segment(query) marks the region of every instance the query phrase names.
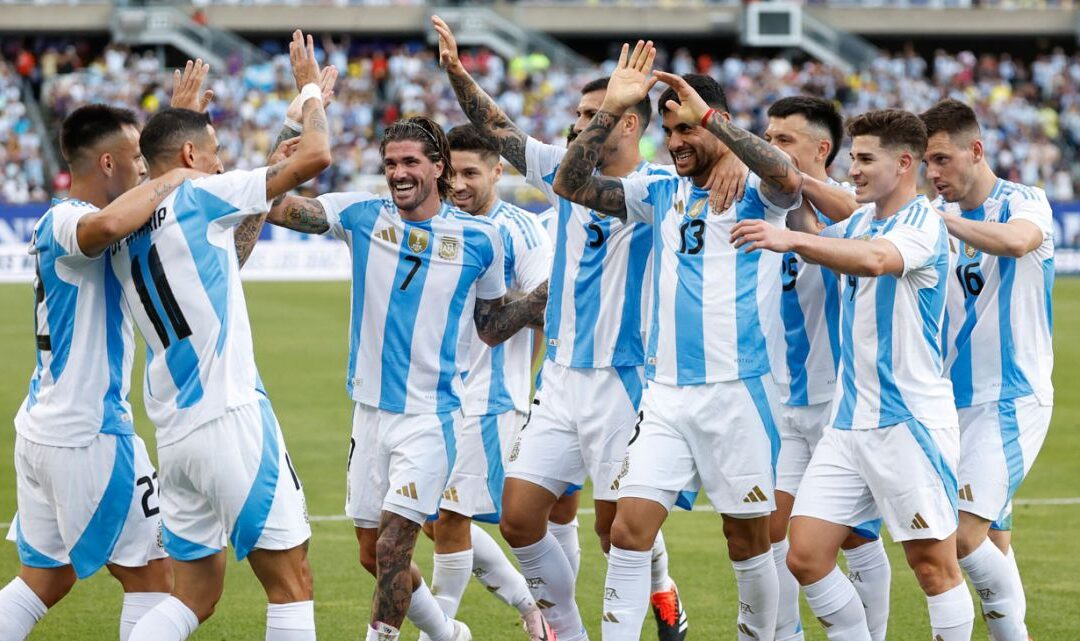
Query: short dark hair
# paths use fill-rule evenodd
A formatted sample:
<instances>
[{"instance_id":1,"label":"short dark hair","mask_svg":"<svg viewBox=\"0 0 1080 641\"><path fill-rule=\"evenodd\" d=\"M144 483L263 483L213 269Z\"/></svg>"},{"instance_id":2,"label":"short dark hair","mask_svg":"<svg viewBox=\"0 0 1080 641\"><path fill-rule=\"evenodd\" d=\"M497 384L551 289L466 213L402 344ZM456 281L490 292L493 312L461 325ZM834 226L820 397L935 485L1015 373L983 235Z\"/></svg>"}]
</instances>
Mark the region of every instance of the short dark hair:
<instances>
[{"instance_id":1,"label":"short dark hair","mask_svg":"<svg viewBox=\"0 0 1080 641\"><path fill-rule=\"evenodd\" d=\"M928 137L940 132L945 132L951 136L955 134L964 134L978 136L981 132L977 117L973 109L966 104L954 99L946 99L939 102L919 116L926 127Z\"/></svg>"},{"instance_id":2,"label":"short dark hair","mask_svg":"<svg viewBox=\"0 0 1080 641\"><path fill-rule=\"evenodd\" d=\"M153 164L165 154L176 150L187 141L206 135L206 127L212 124L209 113L171 107L162 109L152 116L143 129L140 139L140 148L148 163Z\"/></svg>"},{"instance_id":3,"label":"short dark hair","mask_svg":"<svg viewBox=\"0 0 1080 641\"><path fill-rule=\"evenodd\" d=\"M500 148L494 140L481 134L479 130L472 124L466 124L452 128L447 134L447 140L451 151L463 151L474 152L481 156L487 163L498 163L500 155Z\"/></svg>"},{"instance_id":4,"label":"short dark hair","mask_svg":"<svg viewBox=\"0 0 1080 641\"><path fill-rule=\"evenodd\" d=\"M651 112L652 107L650 98L646 95L644 98L634 105L633 109L637 114L641 125L639 130L643 131L647 128L651 120ZM583 86L580 93L583 95L597 91L606 91L610 80L610 76L606 76L589 81Z\"/></svg>"},{"instance_id":5,"label":"short dark hair","mask_svg":"<svg viewBox=\"0 0 1080 641\"><path fill-rule=\"evenodd\" d=\"M681 77L697 92L710 108L725 112L729 111L725 93L721 85L714 79L707 75L690 73ZM668 110L665 104L670 100L679 103L678 95L673 88L668 87L661 95L658 101L658 111L661 118Z\"/></svg>"},{"instance_id":6,"label":"short dark hair","mask_svg":"<svg viewBox=\"0 0 1080 641\"><path fill-rule=\"evenodd\" d=\"M70 165L77 161L82 152L88 150L106 137L122 131L124 126L138 126L138 119L132 110L100 104L91 104L80 107L68 115L62 122L60 136L60 144L63 157Z\"/></svg>"},{"instance_id":7,"label":"short dark hair","mask_svg":"<svg viewBox=\"0 0 1080 641\"><path fill-rule=\"evenodd\" d=\"M838 153L842 142L844 126L842 117L834 102L818 97L802 95L783 98L773 103L766 112L769 117L784 118L794 115L802 115L808 123L824 128L829 132L832 145L825 162L826 167L830 166Z\"/></svg>"},{"instance_id":8,"label":"short dark hair","mask_svg":"<svg viewBox=\"0 0 1080 641\"><path fill-rule=\"evenodd\" d=\"M446 200L451 192L451 183L455 172L451 163L450 148L446 135L440 125L430 118L423 116L416 116L396 121L385 130L380 146L380 156L384 156L387 143L405 141L414 141L422 143L424 154L434 163L443 162L444 168L442 175L436 180L440 198Z\"/></svg>"},{"instance_id":9,"label":"short dark hair","mask_svg":"<svg viewBox=\"0 0 1080 641\"><path fill-rule=\"evenodd\" d=\"M927 147L927 137L926 128L921 119L913 113L898 109L888 109L867 112L849 119L846 126L848 135L854 137L867 135L878 136L883 147L904 147L911 151L917 158L921 159Z\"/></svg>"}]
</instances>

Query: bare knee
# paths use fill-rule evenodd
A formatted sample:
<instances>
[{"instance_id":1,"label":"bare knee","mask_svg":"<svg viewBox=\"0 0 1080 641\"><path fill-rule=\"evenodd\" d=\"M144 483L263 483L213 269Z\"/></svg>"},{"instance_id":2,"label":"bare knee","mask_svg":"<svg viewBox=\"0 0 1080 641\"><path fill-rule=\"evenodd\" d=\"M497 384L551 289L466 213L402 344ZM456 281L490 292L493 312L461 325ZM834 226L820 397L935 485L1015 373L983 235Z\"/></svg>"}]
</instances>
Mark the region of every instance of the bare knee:
<instances>
[{"instance_id":1,"label":"bare knee","mask_svg":"<svg viewBox=\"0 0 1080 641\"><path fill-rule=\"evenodd\" d=\"M64 598L75 585L77 578L71 565L58 568L33 568L23 565L19 576L28 587L33 591L46 607L50 608Z\"/></svg>"},{"instance_id":2,"label":"bare knee","mask_svg":"<svg viewBox=\"0 0 1080 641\"><path fill-rule=\"evenodd\" d=\"M160 593L167 593L172 591L173 585L172 563L169 558L151 560L146 566L138 567L125 567L111 564L107 566L109 571L121 584L125 593L153 592Z\"/></svg>"},{"instance_id":3,"label":"bare knee","mask_svg":"<svg viewBox=\"0 0 1080 641\"><path fill-rule=\"evenodd\" d=\"M534 544L542 539L546 531L546 519L540 518L534 518L520 511L508 510L503 513L499 525L500 533L504 539L511 547L519 548Z\"/></svg>"},{"instance_id":4,"label":"bare knee","mask_svg":"<svg viewBox=\"0 0 1080 641\"><path fill-rule=\"evenodd\" d=\"M249 556L249 563L263 586L269 602L279 604L313 600L313 579L307 554L307 543L291 549L285 550L255 550Z\"/></svg>"},{"instance_id":5,"label":"bare knee","mask_svg":"<svg viewBox=\"0 0 1080 641\"><path fill-rule=\"evenodd\" d=\"M980 547L988 535L990 522L969 514L962 512L956 535L957 558L964 558Z\"/></svg>"},{"instance_id":6,"label":"bare knee","mask_svg":"<svg viewBox=\"0 0 1080 641\"><path fill-rule=\"evenodd\" d=\"M724 516L724 532L727 542L729 558L734 561L746 560L765 553L771 549L771 544L769 536L769 517L760 517L749 519L740 519Z\"/></svg>"},{"instance_id":7,"label":"bare knee","mask_svg":"<svg viewBox=\"0 0 1080 641\"><path fill-rule=\"evenodd\" d=\"M610 529L610 544L623 550L646 551L652 549L655 541L657 530L644 524L634 522L630 519L625 519L617 516Z\"/></svg>"},{"instance_id":8,"label":"bare knee","mask_svg":"<svg viewBox=\"0 0 1080 641\"><path fill-rule=\"evenodd\" d=\"M790 545L786 560L787 567L801 585L805 586L819 581L831 572L836 565L835 556L831 559L806 546L800 545L793 540Z\"/></svg>"},{"instance_id":9,"label":"bare knee","mask_svg":"<svg viewBox=\"0 0 1080 641\"><path fill-rule=\"evenodd\" d=\"M962 577L956 558L955 548L948 539L943 541L925 541L905 543L905 552L907 561L925 594L934 595L942 593L961 583Z\"/></svg>"}]
</instances>

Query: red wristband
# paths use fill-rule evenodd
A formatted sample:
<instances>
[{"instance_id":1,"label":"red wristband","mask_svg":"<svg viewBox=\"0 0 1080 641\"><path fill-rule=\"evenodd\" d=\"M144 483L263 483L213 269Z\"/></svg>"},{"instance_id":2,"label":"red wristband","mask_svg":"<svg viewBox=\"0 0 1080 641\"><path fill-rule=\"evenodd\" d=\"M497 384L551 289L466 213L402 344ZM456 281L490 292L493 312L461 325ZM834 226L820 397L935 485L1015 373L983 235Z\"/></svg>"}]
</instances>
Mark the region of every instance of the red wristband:
<instances>
[{"instance_id":1,"label":"red wristband","mask_svg":"<svg viewBox=\"0 0 1080 641\"><path fill-rule=\"evenodd\" d=\"M710 107L705 113L702 118L700 122L700 126L704 127L708 127L708 122L716 112L716 109Z\"/></svg>"}]
</instances>

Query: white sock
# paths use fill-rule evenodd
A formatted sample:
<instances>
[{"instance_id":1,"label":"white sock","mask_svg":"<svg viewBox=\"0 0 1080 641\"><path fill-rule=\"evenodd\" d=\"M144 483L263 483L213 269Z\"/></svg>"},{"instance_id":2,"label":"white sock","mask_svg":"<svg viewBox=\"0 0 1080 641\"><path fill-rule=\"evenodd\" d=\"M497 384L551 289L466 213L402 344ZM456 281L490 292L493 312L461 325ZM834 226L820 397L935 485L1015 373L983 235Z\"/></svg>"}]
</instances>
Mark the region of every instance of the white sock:
<instances>
[{"instance_id":1,"label":"white sock","mask_svg":"<svg viewBox=\"0 0 1080 641\"><path fill-rule=\"evenodd\" d=\"M1027 641L1027 629L1020 615L1020 609L1012 575L1014 567L988 537L980 546L959 561L961 568L965 571L980 597L983 615L987 627L994 639L998 641Z\"/></svg>"},{"instance_id":2,"label":"white sock","mask_svg":"<svg viewBox=\"0 0 1080 641\"><path fill-rule=\"evenodd\" d=\"M738 587L740 610L738 618L738 640L743 641L766 639L772 637L775 632L779 593L778 578L771 551L740 561L732 561Z\"/></svg>"},{"instance_id":3,"label":"white sock","mask_svg":"<svg viewBox=\"0 0 1080 641\"><path fill-rule=\"evenodd\" d=\"M573 576L576 579L579 573L581 553L578 535L579 525L578 519L575 517L570 523L561 524L548 521L548 531L554 535L563 551L570 565Z\"/></svg>"},{"instance_id":4,"label":"white sock","mask_svg":"<svg viewBox=\"0 0 1080 641\"><path fill-rule=\"evenodd\" d=\"M1007 551L1006 558L1011 565L1014 584L1019 593L1018 603L1020 610L1020 617L1026 620L1026 593L1023 587L1022 581L1013 548L1010 546Z\"/></svg>"},{"instance_id":5,"label":"white sock","mask_svg":"<svg viewBox=\"0 0 1080 641\"><path fill-rule=\"evenodd\" d=\"M970 641L973 629L974 615L974 607L966 583L962 582L953 588L938 595L926 597L928 605L930 622L935 641Z\"/></svg>"},{"instance_id":6,"label":"white sock","mask_svg":"<svg viewBox=\"0 0 1080 641\"><path fill-rule=\"evenodd\" d=\"M392 626L381 622L377 622L374 627L368 625L367 629L365 641L398 641L400 635L400 631Z\"/></svg>"},{"instance_id":7,"label":"white sock","mask_svg":"<svg viewBox=\"0 0 1080 641\"><path fill-rule=\"evenodd\" d=\"M134 627L142 617L159 603L169 597L168 593L149 592L143 593L133 593L124 593L122 610L120 616L119 637L120 641L128 641Z\"/></svg>"},{"instance_id":8,"label":"white sock","mask_svg":"<svg viewBox=\"0 0 1080 641\"><path fill-rule=\"evenodd\" d=\"M29 635L33 627L45 614L47 610L46 606L21 578L16 577L0 591L0 620L6 623L0 627L0 641L24 641Z\"/></svg>"},{"instance_id":9,"label":"white sock","mask_svg":"<svg viewBox=\"0 0 1080 641\"><path fill-rule=\"evenodd\" d=\"M137 622L130 635L129 641L183 641L189 637L200 624L195 613L174 596L170 596L160 602Z\"/></svg>"},{"instance_id":10,"label":"white sock","mask_svg":"<svg viewBox=\"0 0 1080 641\"><path fill-rule=\"evenodd\" d=\"M459 552L444 554L435 553L431 590L442 611L452 618L456 615L459 605L468 583L473 565L473 548Z\"/></svg>"},{"instance_id":11,"label":"white sock","mask_svg":"<svg viewBox=\"0 0 1080 641\"><path fill-rule=\"evenodd\" d=\"M502 601L515 608L522 614L531 611L536 605L523 577L512 564L499 545L487 531L473 523L471 530L473 550L472 573L484 587Z\"/></svg>"},{"instance_id":12,"label":"white sock","mask_svg":"<svg viewBox=\"0 0 1080 641\"><path fill-rule=\"evenodd\" d=\"M844 575L837 566L832 571L819 581L803 587L807 602L824 629L827 637L831 641L871 641L863 606L853 585Z\"/></svg>"},{"instance_id":13,"label":"white sock","mask_svg":"<svg viewBox=\"0 0 1080 641\"><path fill-rule=\"evenodd\" d=\"M569 562L555 537L549 532L539 542L520 548L511 548L518 561L527 584L537 605L543 609L545 618L555 631L558 638L563 641L576 641L587 638L575 600L574 576Z\"/></svg>"},{"instance_id":14,"label":"white sock","mask_svg":"<svg viewBox=\"0 0 1080 641\"><path fill-rule=\"evenodd\" d=\"M609 552L607 573L604 592L602 624L602 638L606 641L638 641L641 636L642 627L650 596L650 565L655 549L646 551L637 551L625 550L612 545Z\"/></svg>"},{"instance_id":15,"label":"white sock","mask_svg":"<svg viewBox=\"0 0 1080 641\"><path fill-rule=\"evenodd\" d=\"M859 595L865 610L868 627L873 641L885 641L890 606L891 567L882 539L878 539L853 549L844 551L848 569L848 576Z\"/></svg>"},{"instance_id":16,"label":"white sock","mask_svg":"<svg viewBox=\"0 0 1080 641\"><path fill-rule=\"evenodd\" d=\"M265 641L316 641L314 606L314 602L309 600L284 604L268 604L267 613L267 621Z\"/></svg>"},{"instance_id":17,"label":"white sock","mask_svg":"<svg viewBox=\"0 0 1080 641\"><path fill-rule=\"evenodd\" d=\"M788 541L785 539L777 543L772 543L772 555L778 578L778 604L775 641L803 641L804 635L800 619L799 600L800 587L797 581L787 566L786 559L789 547Z\"/></svg>"},{"instance_id":18,"label":"white sock","mask_svg":"<svg viewBox=\"0 0 1080 641\"><path fill-rule=\"evenodd\" d=\"M667 590L671 587L671 580L669 574L668 560L669 559L662 531L657 531L656 537L651 552L651 590L650 594Z\"/></svg>"},{"instance_id":19,"label":"white sock","mask_svg":"<svg viewBox=\"0 0 1080 641\"><path fill-rule=\"evenodd\" d=\"M412 594L409 608L405 616L420 630L434 641L450 641L454 634L454 626L450 617L445 614L425 582L422 580L421 584ZM385 637L389 641L398 637ZM381 629L378 634L385 634Z\"/></svg>"}]
</instances>

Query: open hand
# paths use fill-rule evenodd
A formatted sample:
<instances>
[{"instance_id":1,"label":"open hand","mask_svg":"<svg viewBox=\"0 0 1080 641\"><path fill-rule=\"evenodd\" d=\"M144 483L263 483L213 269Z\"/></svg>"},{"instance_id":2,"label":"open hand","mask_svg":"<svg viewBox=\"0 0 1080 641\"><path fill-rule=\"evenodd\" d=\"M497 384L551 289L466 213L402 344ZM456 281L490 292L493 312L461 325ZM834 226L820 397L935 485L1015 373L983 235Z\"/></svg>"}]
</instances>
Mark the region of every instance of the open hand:
<instances>
[{"instance_id":1,"label":"open hand","mask_svg":"<svg viewBox=\"0 0 1080 641\"><path fill-rule=\"evenodd\" d=\"M322 95L324 110L331 103L334 95L334 86L339 73L336 67L332 65L323 68L320 73L319 85L322 90ZM291 102L286 111L286 118L293 121L298 122L302 121L303 109L299 93Z\"/></svg>"},{"instance_id":2,"label":"open hand","mask_svg":"<svg viewBox=\"0 0 1080 641\"><path fill-rule=\"evenodd\" d=\"M298 91L307 84L319 82L320 76L319 66L315 55L313 39L311 35L305 36L298 28L293 34L289 47L290 62Z\"/></svg>"},{"instance_id":3,"label":"open hand","mask_svg":"<svg viewBox=\"0 0 1080 641\"><path fill-rule=\"evenodd\" d=\"M602 109L616 113L622 113L645 98L658 80L651 75L652 66L656 53L652 41L645 42L639 40L631 53L628 44L624 43L617 66L610 77L604 99Z\"/></svg>"},{"instance_id":4,"label":"open hand","mask_svg":"<svg viewBox=\"0 0 1080 641\"><path fill-rule=\"evenodd\" d=\"M291 156L301 141L301 137L295 137L284 141L278 145L277 149L272 153L267 162L267 166L272 166L286 159Z\"/></svg>"},{"instance_id":5,"label":"open hand","mask_svg":"<svg viewBox=\"0 0 1080 641\"><path fill-rule=\"evenodd\" d=\"M212 90L202 90L202 86L209 71L209 65L203 63L200 58L194 61L188 60L183 70L178 69L173 72L173 89L170 106L174 108L179 108L202 112L206 111L214 95Z\"/></svg>"},{"instance_id":6,"label":"open hand","mask_svg":"<svg viewBox=\"0 0 1080 641\"><path fill-rule=\"evenodd\" d=\"M435 30L438 34L439 50L439 65L450 74L460 74L465 73L465 69L461 63L458 52L458 47L453 32L444 20L437 15L433 15L431 19Z\"/></svg>"},{"instance_id":7,"label":"open hand","mask_svg":"<svg viewBox=\"0 0 1080 641\"><path fill-rule=\"evenodd\" d=\"M702 118L709 109L708 105L701 97L682 77L668 72L654 71L653 75L660 81L674 89L680 101L669 100L665 106L670 111L674 113L678 121L692 126L700 125Z\"/></svg>"}]
</instances>

